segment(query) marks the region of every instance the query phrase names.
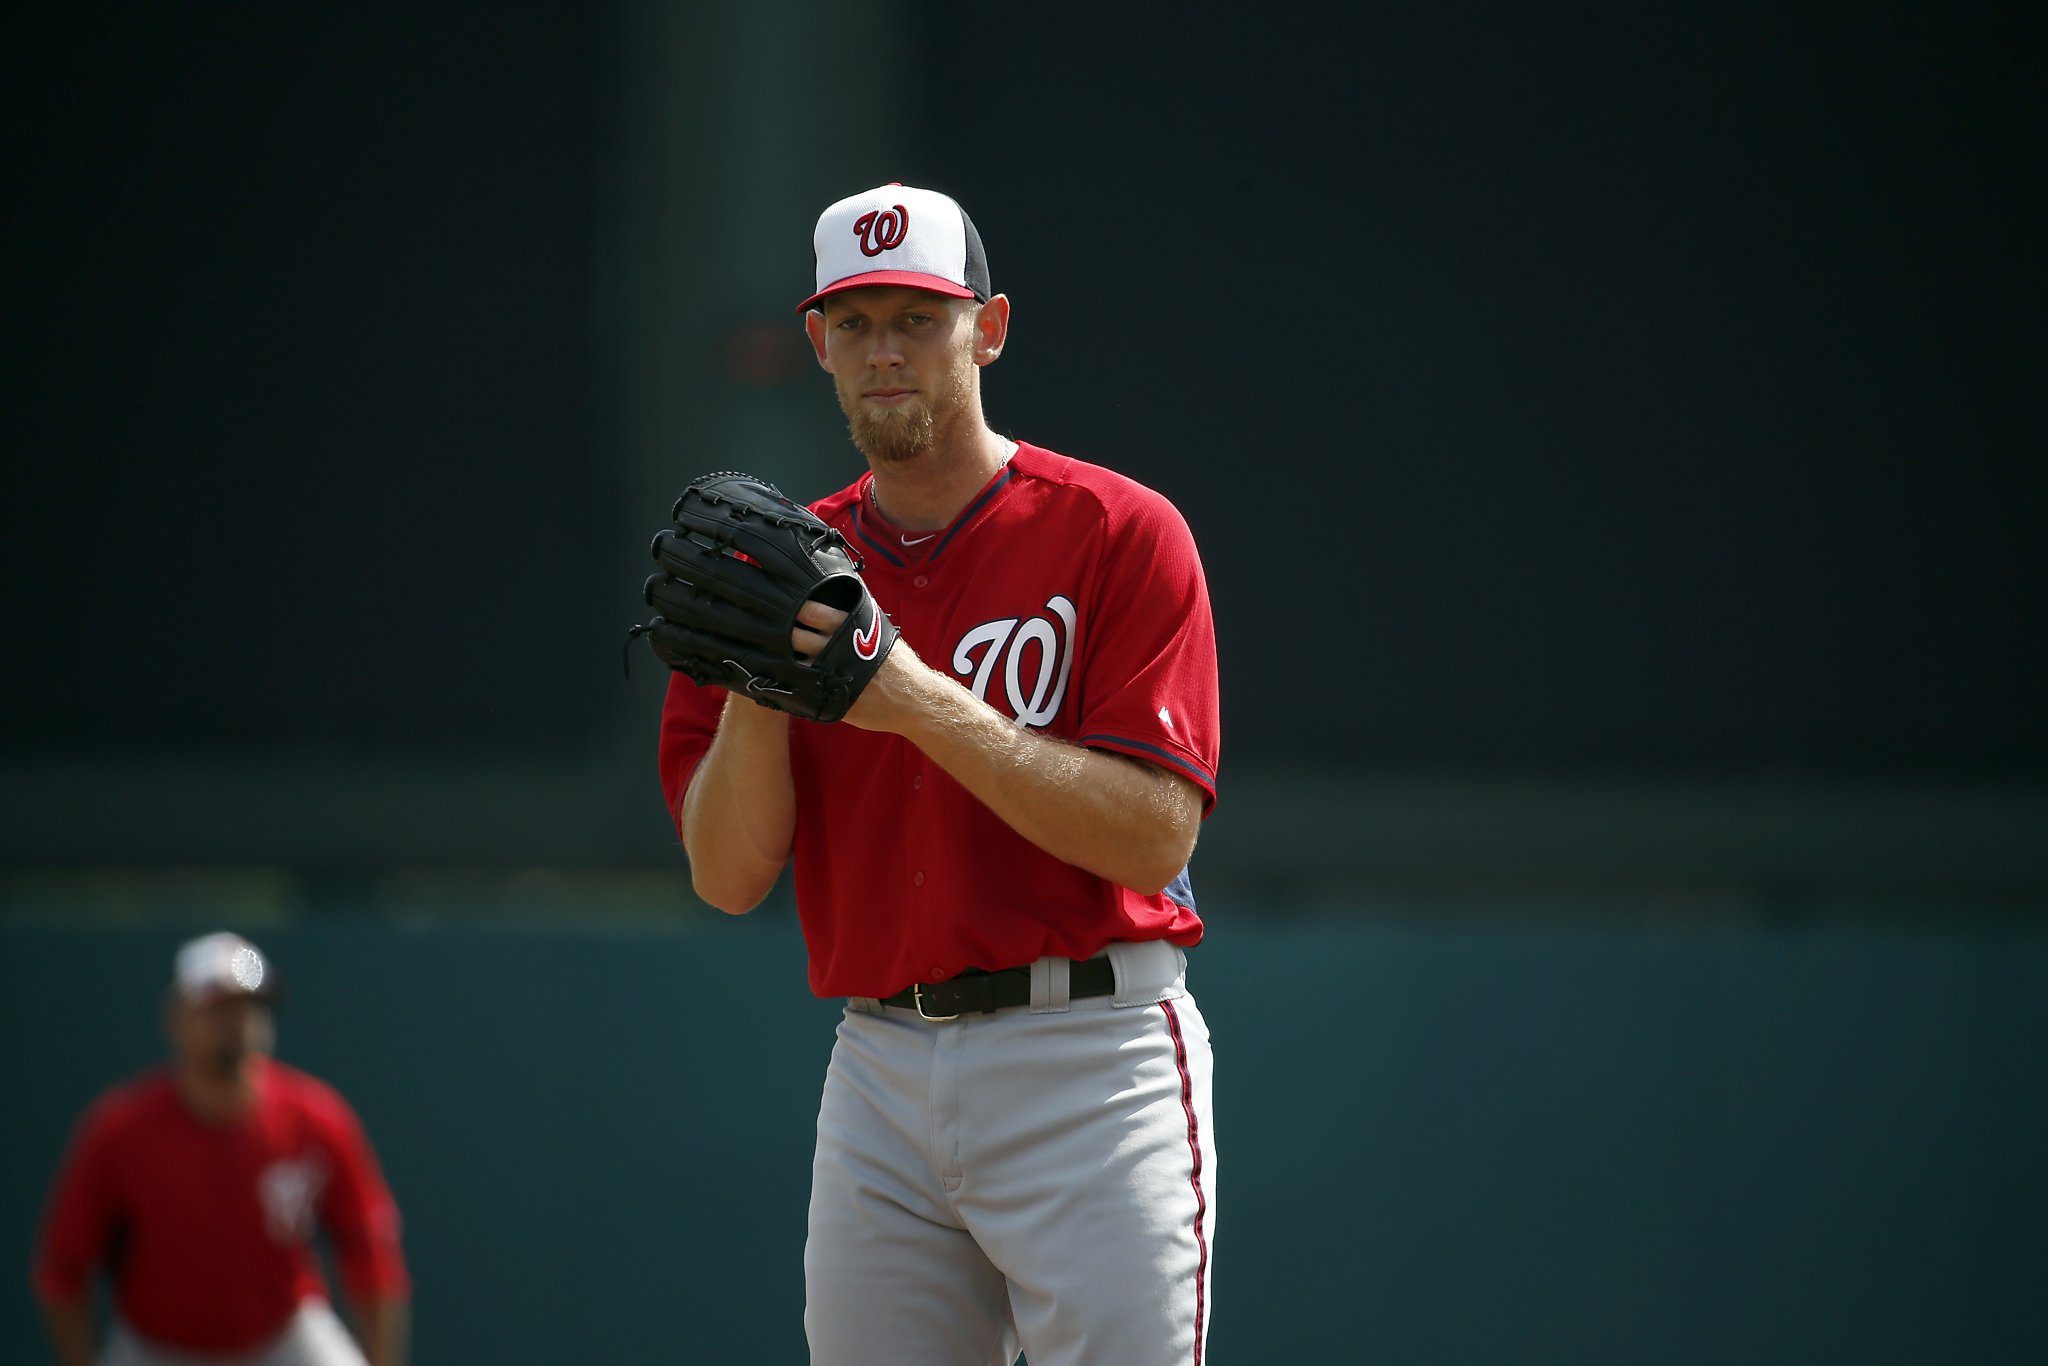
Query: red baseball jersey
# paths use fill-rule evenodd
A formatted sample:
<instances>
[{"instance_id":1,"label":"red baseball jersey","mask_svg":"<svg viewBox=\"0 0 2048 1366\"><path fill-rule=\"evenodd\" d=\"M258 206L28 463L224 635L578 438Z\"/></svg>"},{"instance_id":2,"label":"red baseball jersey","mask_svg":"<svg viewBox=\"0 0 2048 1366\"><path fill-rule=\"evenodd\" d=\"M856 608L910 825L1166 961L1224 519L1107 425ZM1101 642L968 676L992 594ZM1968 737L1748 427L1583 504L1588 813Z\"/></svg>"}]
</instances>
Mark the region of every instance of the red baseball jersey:
<instances>
[{"instance_id":1,"label":"red baseball jersey","mask_svg":"<svg viewBox=\"0 0 2048 1366\"><path fill-rule=\"evenodd\" d=\"M868 476L811 506L865 557L865 582L919 656L1004 714L1046 735L1160 764L1200 785L1206 813L1214 805L1219 744L1217 661L1209 597L1193 539L1181 515L1162 495L1114 472L1020 442L1015 455L947 529L905 534L879 517ZM1186 871L1162 894L1141 895L1056 858L1019 835L907 740L846 725L791 720L791 762L796 785L795 891L808 949L811 987L819 996L883 996L971 968L1004 969L1050 954L1085 959L1113 940L1197 943L1203 929ZM726 694L676 674L665 701L659 767L672 814L713 737Z\"/></svg>"},{"instance_id":2,"label":"red baseball jersey","mask_svg":"<svg viewBox=\"0 0 2048 1366\"><path fill-rule=\"evenodd\" d=\"M34 1282L46 1299L75 1300L86 1295L95 1266L109 1264L119 1314L138 1333L161 1344L201 1352L238 1352L258 1346L280 1331L303 1299L327 1296L312 1238L317 1225L328 1232L343 1281L358 1298L405 1298L410 1289L400 1249L398 1212L363 1130L349 1105L327 1084L274 1060L259 1060L254 1107L240 1121L207 1125L188 1109L167 1071L155 1071L104 1094L80 1121L48 1205L38 1245Z\"/></svg>"}]
</instances>

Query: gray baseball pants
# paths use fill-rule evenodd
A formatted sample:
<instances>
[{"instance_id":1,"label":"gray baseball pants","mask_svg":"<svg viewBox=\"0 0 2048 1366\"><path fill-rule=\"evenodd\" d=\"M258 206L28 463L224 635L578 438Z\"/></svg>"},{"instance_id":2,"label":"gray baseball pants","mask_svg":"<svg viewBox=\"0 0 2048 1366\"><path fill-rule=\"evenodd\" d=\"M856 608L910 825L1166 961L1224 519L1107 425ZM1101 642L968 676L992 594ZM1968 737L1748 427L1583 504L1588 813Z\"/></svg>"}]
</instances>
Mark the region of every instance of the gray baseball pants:
<instances>
[{"instance_id":1,"label":"gray baseball pants","mask_svg":"<svg viewBox=\"0 0 2048 1366\"><path fill-rule=\"evenodd\" d=\"M1033 1004L941 1022L854 997L842 1017L821 1100L806 1253L806 1325L814 1366L1010 1366L1023 1351L1033 1366L1200 1366L1208 1323L1216 1163L1211 1102L1212 1063L1207 1026L1185 986L1185 955L1164 942L1110 946L1118 989L1113 996L1068 1000L1065 959L1033 965Z\"/></svg>"}]
</instances>

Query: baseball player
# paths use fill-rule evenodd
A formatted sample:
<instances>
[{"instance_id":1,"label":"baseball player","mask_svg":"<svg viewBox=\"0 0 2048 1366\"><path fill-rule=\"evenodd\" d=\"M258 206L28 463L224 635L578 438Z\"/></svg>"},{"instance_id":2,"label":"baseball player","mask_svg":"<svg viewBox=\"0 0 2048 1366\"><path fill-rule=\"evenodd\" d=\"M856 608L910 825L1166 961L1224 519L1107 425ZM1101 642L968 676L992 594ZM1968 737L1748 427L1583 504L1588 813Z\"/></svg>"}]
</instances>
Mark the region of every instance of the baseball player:
<instances>
[{"instance_id":1,"label":"baseball player","mask_svg":"<svg viewBox=\"0 0 2048 1366\"><path fill-rule=\"evenodd\" d=\"M1216 1177L1208 1029L1185 983L1186 950L1203 937L1187 863L1216 791L1219 681L1206 583L1187 524L1165 497L1109 470L996 433L983 418L980 371L1003 354L1012 304L993 290L980 236L960 205L945 194L891 183L830 205L815 225L816 290L799 306L819 363L831 375L867 472L810 509L864 559L858 603L807 601L776 648L799 661L858 656L850 705L835 724L791 716L790 691L717 644L716 573L695 584L650 583L649 597L689 629L654 651L673 667L660 741L660 774L701 896L733 915L758 905L791 861L814 992L847 1000L821 1097L805 1258L807 1331L814 1363L1012 1363L1022 1350L1034 1366L1199 1364L1208 1327Z\"/></svg>"},{"instance_id":2,"label":"baseball player","mask_svg":"<svg viewBox=\"0 0 2048 1366\"><path fill-rule=\"evenodd\" d=\"M330 1086L270 1058L275 974L262 953L238 935L213 933L178 950L166 1005L170 1063L104 1093L81 1119L51 1195L37 1246L34 1281L59 1366L205 1366L402 1366L407 1335L409 1280L400 1249L398 1213L367 1138L350 1107ZM317 1227L328 1233L362 1341L358 1344L331 1310L312 1239ZM103 1265L111 1275L117 1319L99 1356L89 1293L92 1274Z\"/></svg>"}]
</instances>

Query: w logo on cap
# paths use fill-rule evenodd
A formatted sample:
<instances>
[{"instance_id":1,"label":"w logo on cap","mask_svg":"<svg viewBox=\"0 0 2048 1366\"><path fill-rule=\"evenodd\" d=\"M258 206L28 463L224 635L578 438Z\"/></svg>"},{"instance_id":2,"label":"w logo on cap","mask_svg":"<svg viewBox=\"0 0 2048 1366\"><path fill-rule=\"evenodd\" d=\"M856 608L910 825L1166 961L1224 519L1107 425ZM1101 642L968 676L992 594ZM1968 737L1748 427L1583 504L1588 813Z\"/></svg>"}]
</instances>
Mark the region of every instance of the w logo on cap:
<instances>
[{"instance_id":1,"label":"w logo on cap","mask_svg":"<svg viewBox=\"0 0 2048 1366\"><path fill-rule=\"evenodd\" d=\"M861 250L865 256L873 257L899 246L907 236L909 217L907 208L900 203L887 210L873 210L859 217L853 225L853 232L859 238Z\"/></svg>"}]
</instances>

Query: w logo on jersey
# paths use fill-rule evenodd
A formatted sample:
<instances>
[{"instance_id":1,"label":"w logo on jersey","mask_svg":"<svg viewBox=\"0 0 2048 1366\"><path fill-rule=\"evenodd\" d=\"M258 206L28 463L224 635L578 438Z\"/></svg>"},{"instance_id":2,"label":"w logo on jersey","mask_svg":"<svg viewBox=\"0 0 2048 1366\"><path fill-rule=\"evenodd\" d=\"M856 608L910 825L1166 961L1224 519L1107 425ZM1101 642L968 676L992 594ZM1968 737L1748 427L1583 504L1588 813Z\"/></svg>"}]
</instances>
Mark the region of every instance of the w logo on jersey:
<instances>
[{"instance_id":1,"label":"w logo on jersey","mask_svg":"<svg viewBox=\"0 0 2048 1366\"><path fill-rule=\"evenodd\" d=\"M1063 702L1073 660L1078 609L1065 595L1055 595L1045 604L1051 616L1000 619L981 624L964 633L952 654L951 668L963 678L972 678L969 686L976 697L1000 707L1000 702L989 694L999 669L1009 709L1019 727L1045 727L1055 719Z\"/></svg>"},{"instance_id":2,"label":"w logo on jersey","mask_svg":"<svg viewBox=\"0 0 2048 1366\"><path fill-rule=\"evenodd\" d=\"M296 1161L279 1159L265 1167L258 1177L258 1192L271 1238L281 1245L294 1246L308 1241L314 1234L317 1208L330 1174L329 1164L322 1153L314 1149Z\"/></svg>"}]
</instances>

